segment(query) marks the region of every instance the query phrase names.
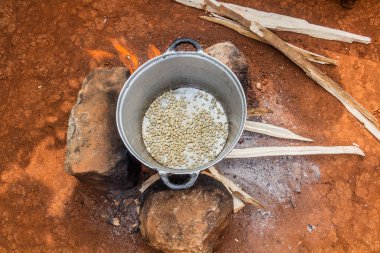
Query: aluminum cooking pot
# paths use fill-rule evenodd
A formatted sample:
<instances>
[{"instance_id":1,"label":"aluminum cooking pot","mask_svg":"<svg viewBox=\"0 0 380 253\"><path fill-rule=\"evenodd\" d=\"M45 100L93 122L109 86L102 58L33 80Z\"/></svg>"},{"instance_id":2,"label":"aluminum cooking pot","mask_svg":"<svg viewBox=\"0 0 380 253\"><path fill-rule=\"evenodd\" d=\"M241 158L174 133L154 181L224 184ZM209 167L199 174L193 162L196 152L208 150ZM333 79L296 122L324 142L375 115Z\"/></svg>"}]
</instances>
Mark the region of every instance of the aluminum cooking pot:
<instances>
[{"instance_id":1,"label":"aluminum cooking pot","mask_svg":"<svg viewBox=\"0 0 380 253\"><path fill-rule=\"evenodd\" d=\"M187 38L182 38L173 42L165 53L146 62L133 73L124 85L118 99L116 119L119 133L128 150L140 161L145 165L153 169L157 170L162 180L171 189L183 189L191 187L195 182L200 172L214 165L223 159L234 147L242 134L246 118L246 102L243 88L234 73L225 65L218 60L204 53L200 45L194 40ZM175 169L163 166L152 157L145 147L142 136L142 123L144 115L152 102L165 91L185 87L190 87L200 89L213 95L222 105L228 118L229 132L225 146L219 155L212 161L205 165L192 169ZM180 184L172 182L168 175L186 174L189 176L186 182ZM178 46L185 43L192 44L197 51L174 51Z\"/></svg>"}]
</instances>

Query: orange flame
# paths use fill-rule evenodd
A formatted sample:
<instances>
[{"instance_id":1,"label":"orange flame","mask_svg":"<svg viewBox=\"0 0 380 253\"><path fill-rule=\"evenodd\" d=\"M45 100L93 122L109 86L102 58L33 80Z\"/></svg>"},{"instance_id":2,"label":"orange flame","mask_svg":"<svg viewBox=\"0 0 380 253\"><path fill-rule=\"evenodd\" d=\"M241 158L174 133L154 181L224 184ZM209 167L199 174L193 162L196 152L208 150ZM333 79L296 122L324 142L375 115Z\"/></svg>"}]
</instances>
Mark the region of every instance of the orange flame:
<instances>
[{"instance_id":1,"label":"orange flame","mask_svg":"<svg viewBox=\"0 0 380 253\"><path fill-rule=\"evenodd\" d=\"M128 47L126 42L124 38L120 37L122 38L116 39L110 39L110 40L113 45L113 46L118 53L120 61L127 67L128 67L131 73L132 73L137 69L139 65L139 61L137 56L131 52L133 51Z\"/></svg>"},{"instance_id":2,"label":"orange flame","mask_svg":"<svg viewBox=\"0 0 380 253\"><path fill-rule=\"evenodd\" d=\"M102 50L87 50L88 54L98 62L98 63L106 59L111 59L115 56L113 54Z\"/></svg>"},{"instance_id":3,"label":"orange flame","mask_svg":"<svg viewBox=\"0 0 380 253\"><path fill-rule=\"evenodd\" d=\"M110 59L118 57L121 62L129 69L130 73L133 73L139 66L139 61L138 57L134 54L132 50L127 44L125 38L122 37L118 38L107 38L112 44L117 53L117 57L115 54L101 50L86 50L89 55L98 63L106 59ZM151 43L148 47L148 55L149 59L153 58L157 56L161 55L160 50Z\"/></svg>"},{"instance_id":4,"label":"orange flame","mask_svg":"<svg viewBox=\"0 0 380 253\"><path fill-rule=\"evenodd\" d=\"M148 49L148 58L151 59L160 55L161 55L161 53L159 49L153 45L151 44L149 44Z\"/></svg>"}]
</instances>

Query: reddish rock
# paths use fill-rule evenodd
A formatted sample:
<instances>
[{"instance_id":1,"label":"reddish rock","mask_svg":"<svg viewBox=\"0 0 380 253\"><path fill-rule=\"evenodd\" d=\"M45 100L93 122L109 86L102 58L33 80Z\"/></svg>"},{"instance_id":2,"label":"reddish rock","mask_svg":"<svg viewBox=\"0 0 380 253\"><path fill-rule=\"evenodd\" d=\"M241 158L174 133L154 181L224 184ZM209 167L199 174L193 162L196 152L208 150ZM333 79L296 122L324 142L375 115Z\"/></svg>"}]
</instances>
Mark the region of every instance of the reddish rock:
<instances>
[{"instance_id":1,"label":"reddish rock","mask_svg":"<svg viewBox=\"0 0 380 253\"><path fill-rule=\"evenodd\" d=\"M100 69L92 71L85 79L79 92L77 102L72 109L69 121L67 137L67 147L65 165L65 171L82 181L100 190L122 190L130 188L136 185L140 168L140 164L130 155L119 136L116 125L116 106L119 93L130 73L124 68L114 68L112 69Z\"/></svg>"},{"instance_id":2,"label":"reddish rock","mask_svg":"<svg viewBox=\"0 0 380 253\"><path fill-rule=\"evenodd\" d=\"M227 42L218 43L206 49L205 48L205 53L217 59L223 63L233 71L238 78L246 92L250 82L249 81L248 62L246 56L232 43L227 41Z\"/></svg>"},{"instance_id":3,"label":"reddish rock","mask_svg":"<svg viewBox=\"0 0 380 253\"><path fill-rule=\"evenodd\" d=\"M168 253L212 252L215 248L221 233L228 226L233 210L233 201L232 197L226 188L219 182L205 175L200 175L195 185L188 189L179 191L166 188L160 180L154 184L144 192L142 204L140 211L140 229L142 234L153 248Z\"/></svg>"}]
</instances>

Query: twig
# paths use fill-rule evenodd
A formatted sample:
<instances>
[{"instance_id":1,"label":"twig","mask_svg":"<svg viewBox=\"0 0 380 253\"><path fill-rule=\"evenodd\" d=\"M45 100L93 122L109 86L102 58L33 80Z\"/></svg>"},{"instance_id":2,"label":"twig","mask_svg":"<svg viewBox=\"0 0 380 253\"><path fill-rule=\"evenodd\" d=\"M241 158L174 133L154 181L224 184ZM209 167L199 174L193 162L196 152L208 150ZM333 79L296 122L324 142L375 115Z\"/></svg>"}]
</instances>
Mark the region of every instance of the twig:
<instances>
[{"instance_id":1,"label":"twig","mask_svg":"<svg viewBox=\"0 0 380 253\"><path fill-rule=\"evenodd\" d=\"M246 121L244 129L245 130L249 131L279 138L288 139L298 140L303 141L312 142L313 140L298 135L294 133L287 129L269 124L267 124L251 121Z\"/></svg>"},{"instance_id":2,"label":"twig","mask_svg":"<svg viewBox=\"0 0 380 253\"><path fill-rule=\"evenodd\" d=\"M260 116L273 113L273 111L267 108L263 107L259 108L252 108L247 110L247 117L249 118L255 116Z\"/></svg>"},{"instance_id":3,"label":"twig","mask_svg":"<svg viewBox=\"0 0 380 253\"><path fill-rule=\"evenodd\" d=\"M205 0L206 3L223 15L238 22L249 29L263 39L269 44L276 48L286 55L291 60L296 64L311 78L339 100L351 114L364 124L368 131L372 133L380 141L380 130L378 127L378 123L375 117L353 98L349 94L344 91L342 87L303 57L303 55L296 51L277 36L259 23L255 21L247 19L237 12L214 0Z\"/></svg>"},{"instance_id":4,"label":"twig","mask_svg":"<svg viewBox=\"0 0 380 253\"><path fill-rule=\"evenodd\" d=\"M238 212L246 206L246 205L241 199L234 195L232 191L221 182L226 188L230 193L233 199L233 212L236 213ZM216 178L216 176L206 171L202 171L201 174L203 174L213 178L216 180L220 181L220 180Z\"/></svg>"},{"instance_id":5,"label":"twig","mask_svg":"<svg viewBox=\"0 0 380 253\"><path fill-rule=\"evenodd\" d=\"M247 193L230 180L219 173L214 167L213 167L208 168L208 169L215 179L216 179L222 183L226 188L230 190L233 195L244 202L244 203L253 205L260 208L265 209L265 207L258 201L252 197Z\"/></svg>"},{"instance_id":6,"label":"twig","mask_svg":"<svg viewBox=\"0 0 380 253\"><path fill-rule=\"evenodd\" d=\"M299 146L295 147L259 147L240 149L234 149L228 154L226 158L250 158L259 157L282 156L287 156L310 155L315 155L338 154L354 154L362 156L365 156L363 152L359 147L355 146L334 146L330 147L318 146Z\"/></svg>"},{"instance_id":7,"label":"twig","mask_svg":"<svg viewBox=\"0 0 380 253\"><path fill-rule=\"evenodd\" d=\"M264 209L265 209L261 204L246 193L243 191L231 181L218 173L215 169L216 168L210 168L210 173L203 171L202 170L202 174L204 174L213 178L221 182L231 194L233 198L234 213L236 213L245 207L245 203L248 203ZM141 192L139 193L144 193L151 185L160 179L158 172L150 177L145 181L143 183L139 190ZM139 207L139 204L136 205ZM138 211L139 213L139 208Z\"/></svg>"},{"instance_id":8,"label":"twig","mask_svg":"<svg viewBox=\"0 0 380 253\"><path fill-rule=\"evenodd\" d=\"M215 23L225 26L245 36L256 40L264 43L268 43L260 37L258 36L254 33L242 26L238 23L232 20L224 18L215 14L211 14L215 17L201 16L201 18L209 21ZM286 43L290 46L303 55L304 55L304 57L310 61L322 64L331 64L336 65L337 61L333 59L314 53L298 47L289 43Z\"/></svg>"},{"instance_id":9,"label":"twig","mask_svg":"<svg viewBox=\"0 0 380 253\"><path fill-rule=\"evenodd\" d=\"M146 191L145 190L148 188L154 183L160 179L160 177L158 173L154 174L145 181L143 183L139 190L141 194L142 193Z\"/></svg>"}]
</instances>

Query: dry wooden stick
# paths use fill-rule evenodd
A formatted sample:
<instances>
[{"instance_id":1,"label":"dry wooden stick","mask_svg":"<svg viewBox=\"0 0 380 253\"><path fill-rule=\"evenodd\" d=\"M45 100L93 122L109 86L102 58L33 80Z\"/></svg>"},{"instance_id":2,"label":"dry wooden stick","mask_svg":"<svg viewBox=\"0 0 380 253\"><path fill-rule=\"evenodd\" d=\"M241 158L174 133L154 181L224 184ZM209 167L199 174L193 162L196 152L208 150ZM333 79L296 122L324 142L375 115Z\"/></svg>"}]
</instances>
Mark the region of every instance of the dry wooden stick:
<instances>
[{"instance_id":1,"label":"dry wooden stick","mask_svg":"<svg viewBox=\"0 0 380 253\"><path fill-rule=\"evenodd\" d=\"M354 42L358 42L367 44L371 42L371 38L355 34L340 30L308 23L306 20L274 13L270 13L250 8L228 3L220 3L240 14L247 19L257 21L265 27L272 30L283 31L288 31L308 35L313 37L331 40L341 41L350 43ZM206 0L174 0L177 2L192 7L223 15L219 10L207 4Z\"/></svg>"},{"instance_id":2,"label":"dry wooden stick","mask_svg":"<svg viewBox=\"0 0 380 253\"><path fill-rule=\"evenodd\" d=\"M286 55L291 60L296 64L311 78L339 100L353 116L357 118L367 129L370 132L380 141L380 130L378 127L378 123L375 117L353 98L349 94L344 91L342 87L303 57L304 56L288 45L281 39L259 23L253 20L249 20L242 16L242 15L220 3L214 0L205 0L206 3L223 15L238 22L249 29L263 39L269 44L276 48Z\"/></svg>"},{"instance_id":3,"label":"dry wooden stick","mask_svg":"<svg viewBox=\"0 0 380 253\"><path fill-rule=\"evenodd\" d=\"M231 191L231 193L239 199L243 201L244 203L253 205L259 208L265 209L265 207L258 201L252 197L247 193L230 180L219 173L214 167L213 167L208 168L208 169L215 179L216 179L222 183L225 187Z\"/></svg>"},{"instance_id":4,"label":"dry wooden stick","mask_svg":"<svg viewBox=\"0 0 380 253\"><path fill-rule=\"evenodd\" d=\"M226 158L250 158L259 157L282 156L287 156L310 155L315 155L338 154L354 154L362 156L365 156L363 152L359 147L355 146L333 146L329 147L321 146L297 146L293 147L259 147L240 149L234 149L228 154Z\"/></svg>"},{"instance_id":5,"label":"dry wooden stick","mask_svg":"<svg viewBox=\"0 0 380 253\"><path fill-rule=\"evenodd\" d=\"M221 182L226 188L230 193L233 199L233 212L236 213L238 212L246 206L246 205L243 200L242 200L233 194L233 192L222 182ZM217 177L210 173L206 171L202 171L201 174L203 174L213 178L216 180L220 181Z\"/></svg>"},{"instance_id":6,"label":"dry wooden stick","mask_svg":"<svg viewBox=\"0 0 380 253\"><path fill-rule=\"evenodd\" d=\"M260 203L242 190L236 185L231 181L218 173L215 168L210 168L210 173L203 171L202 174L204 174L213 178L221 182L231 194L233 198L234 212L235 213L239 211L244 207L245 207L245 203L248 203L257 206L257 207L265 209ZM147 179L142 185L139 189L140 193L144 193L151 185L160 179L158 172ZM136 203L138 207L140 205Z\"/></svg>"},{"instance_id":7,"label":"dry wooden stick","mask_svg":"<svg viewBox=\"0 0 380 253\"><path fill-rule=\"evenodd\" d=\"M228 7L233 10L243 15L246 19L255 20L267 28L278 31L286 31L298 33L308 35L317 38L340 41L349 43L356 42L367 44L371 43L371 38L355 34L340 30L308 23L306 20L273 13L269 13L250 8L228 3L223 3Z\"/></svg>"},{"instance_id":8,"label":"dry wooden stick","mask_svg":"<svg viewBox=\"0 0 380 253\"><path fill-rule=\"evenodd\" d=\"M236 213L238 212L246 206L246 205L242 200L238 198L234 195L232 195L233 197L233 207L234 211L232 212Z\"/></svg>"},{"instance_id":9,"label":"dry wooden stick","mask_svg":"<svg viewBox=\"0 0 380 253\"><path fill-rule=\"evenodd\" d=\"M147 188L148 188L154 183L160 179L160 177L158 173L154 174L145 181L143 183L139 190L141 194L142 193L145 192Z\"/></svg>"},{"instance_id":10,"label":"dry wooden stick","mask_svg":"<svg viewBox=\"0 0 380 253\"><path fill-rule=\"evenodd\" d=\"M256 40L264 43L268 43L267 42L257 35L244 27L238 23L232 20L219 16L215 14L213 14L212 13L213 17L205 16L201 16L202 19L225 26L245 36ZM304 57L310 61L315 62L321 64L331 64L336 65L337 61L333 59L305 50L289 43L286 43L290 46L303 55L304 55Z\"/></svg>"},{"instance_id":11,"label":"dry wooden stick","mask_svg":"<svg viewBox=\"0 0 380 253\"><path fill-rule=\"evenodd\" d=\"M244 130L262 134L279 138L288 139L298 140L303 141L312 142L313 140L298 135L294 133L287 129L269 124L260 123L260 122L249 121L247 120L245 124Z\"/></svg>"},{"instance_id":12,"label":"dry wooden stick","mask_svg":"<svg viewBox=\"0 0 380 253\"><path fill-rule=\"evenodd\" d=\"M273 113L273 111L265 107L260 107L262 108L255 108L247 109L247 117L249 118L255 116L260 116Z\"/></svg>"}]
</instances>

